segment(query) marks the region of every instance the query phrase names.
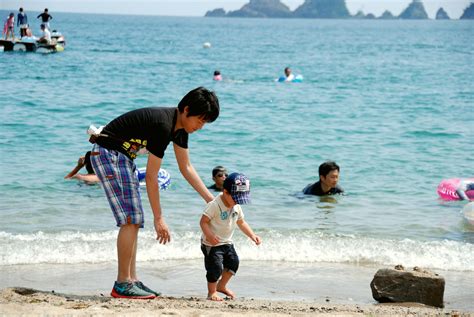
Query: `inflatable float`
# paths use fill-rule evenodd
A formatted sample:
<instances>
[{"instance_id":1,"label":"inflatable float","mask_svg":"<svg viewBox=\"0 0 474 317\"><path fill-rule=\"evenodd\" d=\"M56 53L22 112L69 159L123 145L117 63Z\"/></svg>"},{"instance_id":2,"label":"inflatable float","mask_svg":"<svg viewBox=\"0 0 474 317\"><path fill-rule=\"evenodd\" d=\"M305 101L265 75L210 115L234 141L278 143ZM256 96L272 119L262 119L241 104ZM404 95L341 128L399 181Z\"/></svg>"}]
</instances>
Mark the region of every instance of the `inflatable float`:
<instances>
[{"instance_id":1,"label":"inflatable float","mask_svg":"<svg viewBox=\"0 0 474 317\"><path fill-rule=\"evenodd\" d=\"M158 173L158 181L160 190L166 190L169 186L171 182L171 178L169 173L165 170L164 169L160 169ZM146 168L137 168L136 173L138 179L141 185L145 185Z\"/></svg>"},{"instance_id":2,"label":"inflatable float","mask_svg":"<svg viewBox=\"0 0 474 317\"><path fill-rule=\"evenodd\" d=\"M295 75L293 79L289 80L288 81L286 76L280 76L277 80L277 82L288 82L299 83L303 82L303 76L301 75Z\"/></svg>"},{"instance_id":3,"label":"inflatable float","mask_svg":"<svg viewBox=\"0 0 474 317\"><path fill-rule=\"evenodd\" d=\"M441 181L437 188L437 192L441 199L448 201L461 200L457 192L458 188L462 187L464 182L464 184L470 183L474 183L474 178L455 178L451 179L447 179ZM466 190L465 192L467 196L470 200L474 200L474 190Z\"/></svg>"}]
</instances>

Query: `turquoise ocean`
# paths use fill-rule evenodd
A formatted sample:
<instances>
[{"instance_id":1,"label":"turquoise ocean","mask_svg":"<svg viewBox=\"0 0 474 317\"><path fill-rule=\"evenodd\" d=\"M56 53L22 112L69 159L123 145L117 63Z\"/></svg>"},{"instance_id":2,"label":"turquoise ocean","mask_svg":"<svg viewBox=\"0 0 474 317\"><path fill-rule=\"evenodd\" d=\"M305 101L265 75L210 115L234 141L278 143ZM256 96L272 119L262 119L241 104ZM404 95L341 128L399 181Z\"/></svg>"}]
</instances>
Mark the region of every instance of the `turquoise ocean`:
<instances>
[{"instance_id":1,"label":"turquoise ocean","mask_svg":"<svg viewBox=\"0 0 474 317\"><path fill-rule=\"evenodd\" d=\"M65 35L67 44L65 52L52 54L1 52L0 57L0 112L0 270L23 265L98 264L116 263L115 241L117 229L101 187L62 179L75 165L78 158L91 148L86 131L90 124L103 125L122 113L136 108L154 106L176 106L185 93L200 85L216 91L221 105L221 117L190 137L191 160L203 180L211 185L211 169L217 165L224 165L231 171L243 172L251 179L253 204L243 207L247 221L263 239L263 244L257 248L242 234L236 233L235 241L241 260L255 266L363 265L377 268L400 264L474 276L474 229L459 212L466 202L442 202L435 189L442 179L474 176L474 41L474 23L467 21L405 21L239 19L71 14L53 13L52 27ZM144 189L142 195L147 217L145 228L140 234L139 266L164 260L201 263L199 218L205 204L179 173L171 145L166 153L163 167L171 173L172 185L161 195L165 218L172 233L172 243L163 247L155 241L150 207ZM326 198L302 196L301 189L318 179L318 165L326 160L335 160L341 167L340 184L346 192L345 196ZM304 77L304 82L284 84L275 82L287 65ZM217 68L225 79L214 83L212 75ZM146 165L146 156L136 159L138 168ZM34 21L34 33L38 34L39 25ZM204 42L211 42L211 48L203 48Z\"/></svg>"}]
</instances>

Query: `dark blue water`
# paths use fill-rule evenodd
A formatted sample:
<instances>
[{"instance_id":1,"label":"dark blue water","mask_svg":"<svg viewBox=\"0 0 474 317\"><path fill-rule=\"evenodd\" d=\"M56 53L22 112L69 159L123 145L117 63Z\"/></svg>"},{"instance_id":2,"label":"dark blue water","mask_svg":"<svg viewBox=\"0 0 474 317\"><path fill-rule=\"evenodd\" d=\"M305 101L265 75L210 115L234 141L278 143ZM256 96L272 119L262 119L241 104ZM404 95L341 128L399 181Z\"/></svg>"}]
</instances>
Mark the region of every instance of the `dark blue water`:
<instances>
[{"instance_id":1,"label":"dark blue water","mask_svg":"<svg viewBox=\"0 0 474 317\"><path fill-rule=\"evenodd\" d=\"M248 222L265 239L262 247L257 249L246 243L243 235L237 235L237 241L244 245L240 256L256 260L368 263L419 265L450 270L474 270L474 229L461 217L462 202L443 203L437 198L436 187L443 178L473 177L474 133L474 43L474 25L467 21L389 21L218 19L66 14L56 14L51 26L66 35L66 51L56 54L0 53L1 76L0 185L0 264L114 261L115 235L114 221L100 186L90 186L62 179L74 167L78 157L90 149L85 132L89 124L103 125L128 110L150 106L176 106L185 93L200 85L216 91L222 107L220 118L191 137L190 148L192 162L203 179L210 183L212 167L220 165L248 174L252 182L253 204L244 208ZM162 166L172 174L172 186L161 195L165 216L174 236L174 244L165 247L156 245L150 224L143 231L144 260L199 258L199 217L205 204L180 175L170 146ZM341 167L341 186L346 190L347 196L327 200L297 194L305 185L316 180L318 165L327 159L336 160ZM286 65L305 77L302 84L283 84L274 82ZM214 69L222 71L224 82L212 82ZM144 194L148 225L152 216ZM137 159L137 166L145 166L146 158ZM211 42L212 48L203 48L204 42Z\"/></svg>"}]
</instances>

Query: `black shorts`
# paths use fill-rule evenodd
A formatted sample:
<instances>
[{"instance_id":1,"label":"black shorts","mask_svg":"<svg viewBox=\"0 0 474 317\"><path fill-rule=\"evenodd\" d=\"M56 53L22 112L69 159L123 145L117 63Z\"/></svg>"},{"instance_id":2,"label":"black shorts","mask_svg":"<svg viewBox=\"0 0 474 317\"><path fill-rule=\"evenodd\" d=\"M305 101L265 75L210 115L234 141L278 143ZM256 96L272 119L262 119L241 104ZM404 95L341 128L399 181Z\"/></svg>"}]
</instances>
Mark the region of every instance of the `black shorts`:
<instances>
[{"instance_id":1,"label":"black shorts","mask_svg":"<svg viewBox=\"0 0 474 317\"><path fill-rule=\"evenodd\" d=\"M239 265L239 259L237 254L234 248L233 244L229 244L212 247L202 244L201 249L204 255L205 268L207 272L206 277L208 282L212 283L217 282L222 274L223 270L226 270L230 272L235 275L238 269Z\"/></svg>"}]
</instances>

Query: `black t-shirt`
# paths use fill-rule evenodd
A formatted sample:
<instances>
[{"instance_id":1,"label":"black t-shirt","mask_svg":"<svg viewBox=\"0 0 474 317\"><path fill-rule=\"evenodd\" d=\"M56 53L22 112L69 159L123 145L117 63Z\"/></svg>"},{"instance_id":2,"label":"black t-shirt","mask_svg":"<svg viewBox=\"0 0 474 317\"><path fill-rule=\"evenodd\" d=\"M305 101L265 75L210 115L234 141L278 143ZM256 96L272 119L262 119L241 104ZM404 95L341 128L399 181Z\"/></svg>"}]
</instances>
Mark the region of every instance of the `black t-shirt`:
<instances>
[{"instance_id":1,"label":"black t-shirt","mask_svg":"<svg viewBox=\"0 0 474 317\"><path fill-rule=\"evenodd\" d=\"M145 147L151 153L160 158L163 158L165 150L171 141L183 148L188 148L188 134L183 128L174 132L177 118L177 108L169 108L152 107L133 110L118 117L105 126L101 133L109 136L97 138L96 143L105 148L119 151L125 154L131 159L135 159L139 150Z\"/></svg>"},{"instance_id":2,"label":"black t-shirt","mask_svg":"<svg viewBox=\"0 0 474 317\"><path fill-rule=\"evenodd\" d=\"M320 196L329 195L340 194L344 192L342 188L340 188L337 184L335 188L331 188L328 192L323 192L320 181L316 182L317 183L307 185L303 190L303 193L309 195L313 195Z\"/></svg>"},{"instance_id":3,"label":"black t-shirt","mask_svg":"<svg viewBox=\"0 0 474 317\"><path fill-rule=\"evenodd\" d=\"M51 18L52 20L52 16L47 13L44 12L40 14L36 17L39 18L41 17L43 23L44 21L44 23L48 22Z\"/></svg>"}]
</instances>

